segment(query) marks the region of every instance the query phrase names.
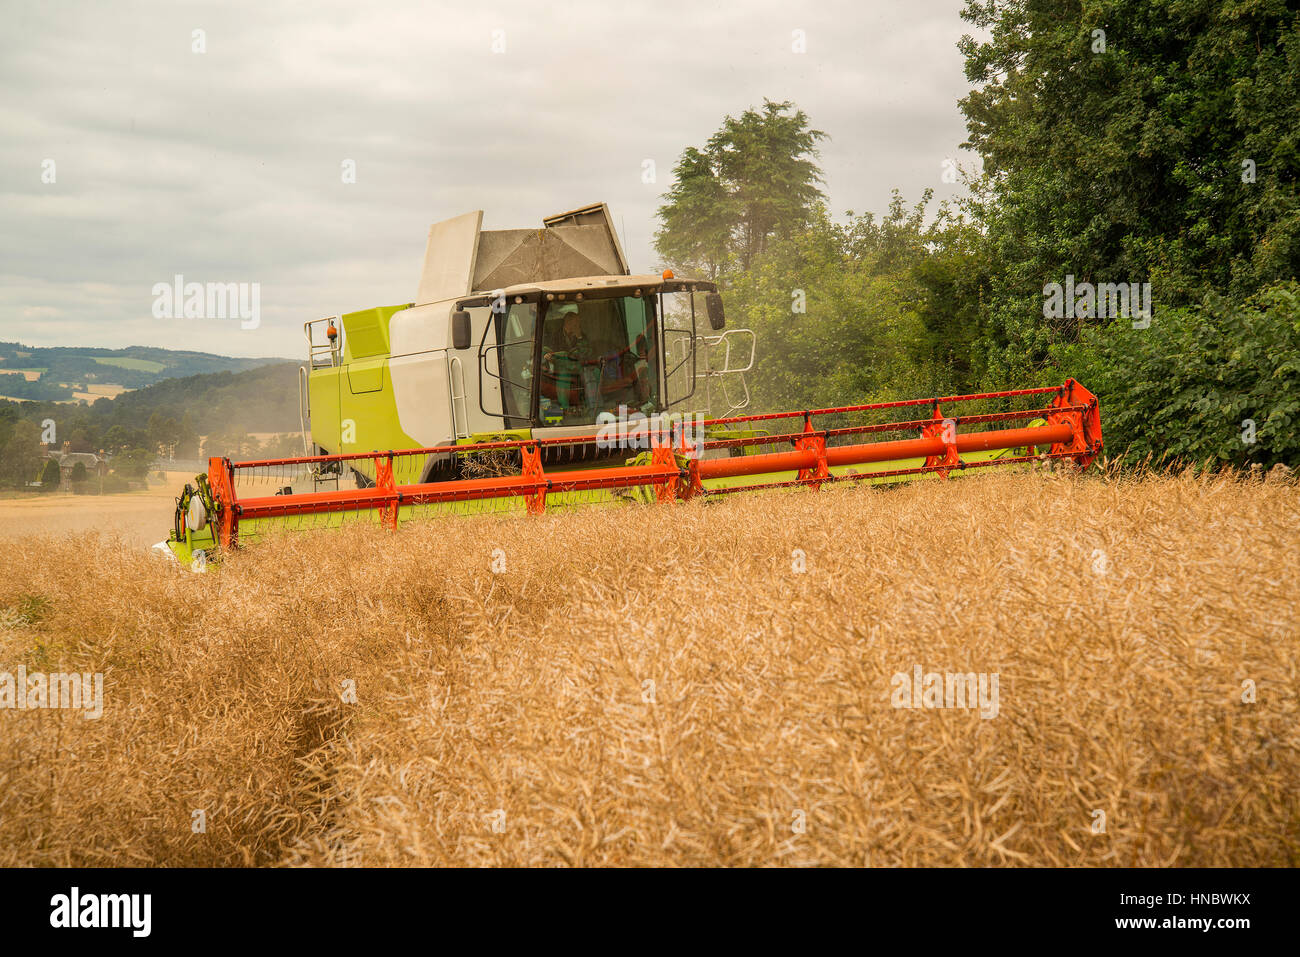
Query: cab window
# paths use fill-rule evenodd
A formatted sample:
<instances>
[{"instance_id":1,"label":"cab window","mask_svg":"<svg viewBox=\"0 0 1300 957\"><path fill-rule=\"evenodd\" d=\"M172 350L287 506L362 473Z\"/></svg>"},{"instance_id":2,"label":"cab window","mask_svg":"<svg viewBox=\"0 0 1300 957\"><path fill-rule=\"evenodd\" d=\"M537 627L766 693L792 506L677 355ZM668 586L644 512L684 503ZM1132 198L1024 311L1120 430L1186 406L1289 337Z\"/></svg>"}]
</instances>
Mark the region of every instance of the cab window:
<instances>
[{"instance_id":1,"label":"cab window","mask_svg":"<svg viewBox=\"0 0 1300 957\"><path fill-rule=\"evenodd\" d=\"M539 426L593 425L602 411L617 414L620 406L647 413L659 410L659 363L652 298L629 297L548 303L543 327L539 398Z\"/></svg>"},{"instance_id":2,"label":"cab window","mask_svg":"<svg viewBox=\"0 0 1300 957\"><path fill-rule=\"evenodd\" d=\"M531 419L531 403L537 304L526 302L510 305L506 313L498 321L500 347L499 356L503 410L507 428L526 427Z\"/></svg>"}]
</instances>

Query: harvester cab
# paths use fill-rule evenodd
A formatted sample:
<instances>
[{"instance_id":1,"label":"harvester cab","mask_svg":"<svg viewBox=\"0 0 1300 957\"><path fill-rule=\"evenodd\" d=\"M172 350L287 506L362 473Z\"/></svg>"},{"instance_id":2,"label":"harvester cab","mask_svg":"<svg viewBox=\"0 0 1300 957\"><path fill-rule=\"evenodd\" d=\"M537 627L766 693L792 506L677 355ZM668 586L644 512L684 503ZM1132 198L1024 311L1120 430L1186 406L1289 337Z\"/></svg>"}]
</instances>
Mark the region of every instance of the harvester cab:
<instances>
[{"instance_id":1,"label":"harvester cab","mask_svg":"<svg viewBox=\"0 0 1300 957\"><path fill-rule=\"evenodd\" d=\"M416 301L306 323L310 362L299 383L305 453L342 454L375 449L452 446L504 438L558 439L590 435L602 423L624 432L645 419L735 413L749 405L745 376L753 365L754 335L748 330L727 330L721 296L712 282L662 275L631 275L604 203L548 217L541 229L482 231L480 210L431 226ZM415 478L426 481L457 476L461 462L455 454L431 454ZM546 461L595 462L608 457L586 442L580 447L547 446ZM375 477L367 461L351 466L363 486Z\"/></svg>"}]
</instances>

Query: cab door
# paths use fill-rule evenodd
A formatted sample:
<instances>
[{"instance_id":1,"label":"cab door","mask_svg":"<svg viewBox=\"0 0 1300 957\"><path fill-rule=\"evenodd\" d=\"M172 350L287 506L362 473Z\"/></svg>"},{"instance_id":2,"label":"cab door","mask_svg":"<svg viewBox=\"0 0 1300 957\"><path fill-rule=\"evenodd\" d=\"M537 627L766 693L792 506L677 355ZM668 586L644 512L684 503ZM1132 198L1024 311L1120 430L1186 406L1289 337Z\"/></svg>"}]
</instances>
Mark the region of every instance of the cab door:
<instances>
[{"instance_id":1,"label":"cab door","mask_svg":"<svg viewBox=\"0 0 1300 957\"><path fill-rule=\"evenodd\" d=\"M664 362L662 362L664 407L668 410L682 411L679 407L694 396L697 377L697 332L694 291L685 291L660 293L656 298L658 300Z\"/></svg>"},{"instance_id":2,"label":"cab door","mask_svg":"<svg viewBox=\"0 0 1300 957\"><path fill-rule=\"evenodd\" d=\"M526 429L533 426L537 389L537 303L520 301L506 304L498 300L492 309L480 343L479 357L480 409L489 416L500 419L505 429Z\"/></svg>"}]
</instances>

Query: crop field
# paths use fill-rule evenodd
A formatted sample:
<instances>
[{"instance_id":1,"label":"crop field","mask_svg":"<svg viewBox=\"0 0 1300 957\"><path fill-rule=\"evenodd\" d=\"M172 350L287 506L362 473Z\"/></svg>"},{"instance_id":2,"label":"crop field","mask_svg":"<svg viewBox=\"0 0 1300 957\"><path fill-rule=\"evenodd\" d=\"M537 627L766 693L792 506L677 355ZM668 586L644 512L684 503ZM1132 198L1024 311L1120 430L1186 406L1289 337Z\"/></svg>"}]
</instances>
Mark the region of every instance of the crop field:
<instances>
[{"instance_id":1,"label":"crop field","mask_svg":"<svg viewBox=\"0 0 1300 957\"><path fill-rule=\"evenodd\" d=\"M146 546L165 538L176 498L185 484L194 480L193 473L166 472L166 483L150 486L145 490L103 495L78 495L68 491L23 493L8 497L0 495L0 542L16 541L34 536L53 537L75 535L79 541L85 541L84 535L100 533L117 540L116 547L127 548Z\"/></svg>"},{"instance_id":2,"label":"crop field","mask_svg":"<svg viewBox=\"0 0 1300 957\"><path fill-rule=\"evenodd\" d=\"M114 397L130 390L118 384L96 384L92 383L87 385L86 391L77 391L73 393L74 400L83 400L91 404L101 397Z\"/></svg>"},{"instance_id":3,"label":"crop field","mask_svg":"<svg viewBox=\"0 0 1300 957\"><path fill-rule=\"evenodd\" d=\"M98 364L133 370L151 372L159 372L166 368L163 363L155 361L129 357L94 357L94 361Z\"/></svg>"},{"instance_id":4,"label":"crop field","mask_svg":"<svg viewBox=\"0 0 1300 957\"><path fill-rule=\"evenodd\" d=\"M376 527L288 534L238 552L209 574L191 574L107 532L25 538L0 552L0 671L103 673L102 711L0 709L0 865L1300 865L1300 487L1289 477L1085 474L1026 472L880 488L835 488L669 506L628 505L563 514L440 519L387 532ZM974 676L970 698L951 697L916 675Z\"/></svg>"}]
</instances>

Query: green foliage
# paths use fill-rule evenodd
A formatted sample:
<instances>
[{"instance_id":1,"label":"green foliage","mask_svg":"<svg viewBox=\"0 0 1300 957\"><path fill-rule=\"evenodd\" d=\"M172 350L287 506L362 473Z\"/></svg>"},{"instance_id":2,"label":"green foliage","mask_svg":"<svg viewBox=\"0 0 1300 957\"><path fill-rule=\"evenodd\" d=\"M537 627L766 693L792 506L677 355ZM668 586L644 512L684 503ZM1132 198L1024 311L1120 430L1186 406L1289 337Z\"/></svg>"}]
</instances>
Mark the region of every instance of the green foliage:
<instances>
[{"instance_id":1,"label":"green foliage","mask_svg":"<svg viewBox=\"0 0 1300 957\"><path fill-rule=\"evenodd\" d=\"M1300 18L1275 0L1232 6L1196 0L1170 7L1120 0L1082 7L1064 0L970 2L964 16L991 34L987 42L964 40L968 77L979 86L961 104L985 169L956 214L942 206L927 224L928 193L911 209L896 194L887 213L829 220L808 167L793 168L800 190L773 172L772 151L755 132L766 122L752 111L726 123L704 150L687 149L662 209L658 248L671 263L703 269L723 285L732 326L749 326L760 336L756 367L750 380L755 410L770 411L1053 383L1074 375L1100 396L1108 451L1129 461L1146 458L1240 465L1300 462L1300 325L1295 278L1300 262L1300 87ZM1151 282L1155 314L1149 329L1134 329L1130 320L1044 320L1043 286L1071 274L1080 282ZM791 141L791 130L808 130L807 118L796 112L777 156L811 155L819 132ZM790 201L776 219L752 212L741 197L786 192Z\"/></svg>"},{"instance_id":2,"label":"green foliage","mask_svg":"<svg viewBox=\"0 0 1300 957\"><path fill-rule=\"evenodd\" d=\"M967 78L978 86L962 102L972 146L982 156L985 175L970 204L987 232L987 254L991 262L988 321L976 360L989 384L1043 377L1053 344L1075 342L1081 331L1074 322L1048 323L1041 318L1042 286L1073 274L1077 281L1151 282L1157 310L1197 303L1211 291L1244 299L1265 284L1296 276L1300 257L1300 18L1284 0L1232 3L1210 0L1152 4L1143 0L1109 0L1081 5L1077 0L969 0L963 16L989 35L985 41L963 38ZM1248 181L1247 160L1254 163L1255 181Z\"/></svg>"},{"instance_id":3,"label":"green foliage","mask_svg":"<svg viewBox=\"0 0 1300 957\"><path fill-rule=\"evenodd\" d=\"M72 483L74 487L84 486L88 479L88 471L83 462L78 461L73 466L70 477Z\"/></svg>"},{"instance_id":4,"label":"green foliage","mask_svg":"<svg viewBox=\"0 0 1300 957\"><path fill-rule=\"evenodd\" d=\"M168 379L146 388L117 396L106 413L118 421L152 432L149 425L151 416L159 414L162 431L156 433L158 438L198 440L196 433L206 434L232 426L255 432L285 431L297 429L299 425L297 363L281 363L239 373L223 372L180 379ZM166 419L186 415L191 417L191 433L186 437L178 427L175 433L166 428Z\"/></svg>"},{"instance_id":5,"label":"green foliage","mask_svg":"<svg viewBox=\"0 0 1300 957\"><path fill-rule=\"evenodd\" d=\"M23 406L13 403L0 403L0 455L11 436L15 424L19 418L19 411Z\"/></svg>"},{"instance_id":6,"label":"green foliage","mask_svg":"<svg viewBox=\"0 0 1300 957\"><path fill-rule=\"evenodd\" d=\"M127 449L141 447L147 444L149 440L145 430L135 429L119 424L115 424L107 429L103 435L102 446L108 453L114 455Z\"/></svg>"},{"instance_id":7,"label":"green foliage","mask_svg":"<svg viewBox=\"0 0 1300 957\"><path fill-rule=\"evenodd\" d=\"M83 426L78 426L71 429L71 436L68 441L69 451L84 453L89 453L97 451L95 439L97 430Z\"/></svg>"},{"instance_id":8,"label":"green foliage","mask_svg":"<svg viewBox=\"0 0 1300 957\"><path fill-rule=\"evenodd\" d=\"M217 430L208 434L205 438L201 450L201 456L205 458L218 455L237 457L250 457L259 452L261 447L259 441L244 429L236 426Z\"/></svg>"},{"instance_id":9,"label":"green foliage","mask_svg":"<svg viewBox=\"0 0 1300 957\"><path fill-rule=\"evenodd\" d=\"M133 448L151 448L183 459L197 456L199 435L227 429L261 432L285 432L299 429L297 363L276 363L237 373L225 372L165 380L113 398L101 398L92 405L40 403L0 403L0 438L6 423L21 419L38 424L48 417L56 422L60 440L68 440L72 451L114 451Z\"/></svg>"},{"instance_id":10,"label":"green foliage","mask_svg":"<svg viewBox=\"0 0 1300 957\"><path fill-rule=\"evenodd\" d=\"M659 209L662 226L656 237L656 250L675 268L717 279L730 255L735 216L731 198L713 168L711 159L691 146L686 149L674 170L676 182L667 194L668 202Z\"/></svg>"},{"instance_id":11,"label":"green foliage","mask_svg":"<svg viewBox=\"0 0 1300 957\"><path fill-rule=\"evenodd\" d=\"M816 204L824 198L818 185L822 180L816 144L827 135L810 127L807 115L789 102L776 103L765 99L761 112L748 108L738 117L728 116L703 149L687 148L674 170L676 181L659 212L662 226L656 237L656 249L671 266L695 270L717 279L734 263L741 270L749 269L773 239L791 238L811 222Z\"/></svg>"},{"instance_id":12,"label":"green foliage","mask_svg":"<svg viewBox=\"0 0 1300 957\"><path fill-rule=\"evenodd\" d=\"M46 388L57 388L54 383L117 383L128 389L137 389L165 379L224 371L235 372L246 371L285 360L258 358L234 358L195 352L136 346L120 349L77 347L33 347L14 342L0 342L0 369L43 369L43 374L38 382ZM21 376L0 376L0 394L37 399L67 399L72 395L53 395L11 391L12 380L21 381Z\"/></svg>"},{"instance_id":13,"label":"green foliage","mask_svg":"<svg viewBox=\"0 0 1300 957\"><path fill-rule=\"evenodd\" d=\"M100 483L93 491L102 494L113 494L127 492L132 490L132 481L123 475L114 472L103 476ZM141 481L141 478L134 481Z\"/></svg>"},{"instance_id":14,"label":"green foliage","mask_svg":"<svg viewBox=\"0 0 1300 957\"><path fill-rule=\"evenodd\" d=\"M150 415L147 426L148 442L148 447L155 449L159 453L166 456L172 456L180 443L182 436L182 430L180 425L174 417L156 411Z\"/></svg>"},{"instance_id":15,"label":"green foliage","mask_svg":"<svg viewBox=\"0 0 1300 957\"><path fill-rule=\"evenodd\" d=\"M879 220L870 213L852 219L845 225L834 224L819 207L810 226L799 235L774 241L752 269L736 271L725 284L731 325L754 329L759 341L755 370L750 379L754 408L766 411L830 406L956 391L966 384L966 363L953 357L964 354L974 327L973 300L960 294L969 282L969 225L941 210L934 223L924 223L930 193L909 210L896 192L888 214Z\"/></svg>"},{"instance_id":16,"label":"green foliage","mask_svg":"<svg viewBox=\"0 0 1300 957\"><path fill-rule=\"evenodd\" d=\"M146 473L157 457L155 453L142 447L123 451L114 456L112 460L112 471L120 478L133 481L143 481Z\"/></svg>"},{"instance_id":17,"label":"green foliage","mask_svg":"<svg viewBox=\"0 0 1300 957\"><path fill-rule=\"evenodd\" d=\"M801 236L775 243L759 263L736 274L725 288L731 325L754 329L759 346L754 374L750 376L753 406L758 410L812 408L865 400L877 394L885 378L905 364L909 344L922 334L916 317L899 308L896 282L854 261L833 224L823 218Z\"/></svg>"},{"instance_id":18,"label":"green foliage","mask_svg":"<svg viewBox=\"0 0 1300 957\"><path fill-rule=\"evenodd\" d=\"M12 398L42 401L63 401L73 399L74 390L54 383L44 376L34 381L27 381L23 376L14 374L0 375L0 395Z\"/></svg>"},{"instance_id":19,"label":"green foliage","mask_svg":"<svg viewBox=\"0 0 1300 957\"><path fill-rule=\"evenodd\" d=\"M43 491L53 491L58 489L61 483L61 471L58 462L53 459L47 459L41 471L40 478Z\"/></svg>"},{"instance_id":20,"label":"green foliage","mask_svg":"<svg viewBox=\"0 0 1300 957\"><path fill-rule=\"evenodd\" d=\"M199 451L199 435L193 424L193 414L187 410L182 416L177 430L176 443L174 450L174 456L178 458L193 458L197 456Z\"/></svg>"},{"instance_id":21,"label":"green foliage","mask_svg":"<svg viewBox=\"0 0 1300 957\"><path fill-rule=\"evenodd\" d=\"M0 482L13 487L22 487L39 479L43 466L43 451L40 441L40 427L34 422L21 420L12 424L0 453Z\"/></svg>"},{"instance_id":22,"label":"green foliage","mask_svg":"<svg viewBox=\"0 0 1300 957\"><path fill-rule=\"evenodd\" d=\"M1214 295L1206 305L1156 312L1148 329L1137 329L1126 319L1086 331L1080 343L1056 350L1060 364L1101 397L1107 450L1131 462L1146 458L1241 466L1300 462L1300 284L1291 281L1274 285L1241 304Z\"/></svg>"}]
</instances>

